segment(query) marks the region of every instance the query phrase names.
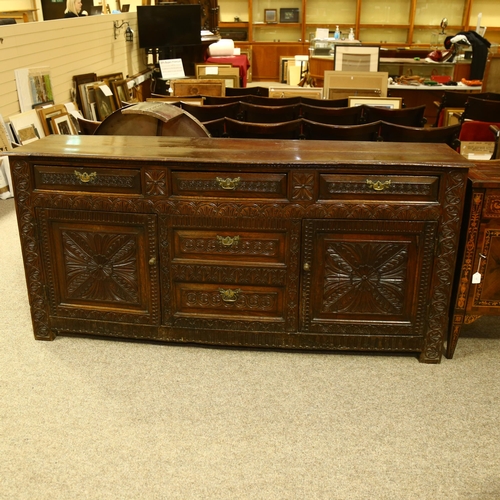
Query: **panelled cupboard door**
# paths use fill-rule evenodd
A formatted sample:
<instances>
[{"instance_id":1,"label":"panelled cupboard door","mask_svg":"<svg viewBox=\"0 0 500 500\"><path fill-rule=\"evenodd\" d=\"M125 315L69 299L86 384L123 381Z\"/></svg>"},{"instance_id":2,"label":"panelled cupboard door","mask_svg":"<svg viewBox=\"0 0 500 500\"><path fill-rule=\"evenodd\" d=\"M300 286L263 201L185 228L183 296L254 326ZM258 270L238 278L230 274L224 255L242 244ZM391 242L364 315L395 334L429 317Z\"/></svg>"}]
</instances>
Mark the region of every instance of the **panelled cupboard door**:
<instances>
[{"instance_id":1,"label":"panelled cupboard door","mask_svg":"<svg viewBox=\"0 0 500 500\"><path fill-rule=\"evenodd\" d=\"M159 280L157 266L157 216L153 214L130 214L37 208L37 218L41 227L43 264L51 317L62 317L86 320L123 322L135 324L159 325Z\"/></svg>"},{"instance_id":2,"label":"panelled cupboard door","mask_svg":"<svg viewBox=\"0 0 500 500\"><path fill-rule=\"evenodd\" d=\"M425 332L427 306L437 228L437 222L421 221L312 220L305 220L304 227L303 260L303 281L301 291L302 315L300 320L302 333L315 333L377 336L404 336L423 337Z\"/></svg>"},{"instance_id":3,"label":"panelled cupboard door","mask_svg":"<svg viewBox=\"0 0 500 500\"><path fill-rule=\"evenodd\" d=\"M481 276L480 282L472 285L471 291L469 294L469 303L467 309L467 314L474 316L493 314L498 314L498 310L500 303L500 219L492 219L481 225L475 260L473 267L473 272L478 271ZM499 217L494 213L487 215Z\"/></svg>"}]
</instances>

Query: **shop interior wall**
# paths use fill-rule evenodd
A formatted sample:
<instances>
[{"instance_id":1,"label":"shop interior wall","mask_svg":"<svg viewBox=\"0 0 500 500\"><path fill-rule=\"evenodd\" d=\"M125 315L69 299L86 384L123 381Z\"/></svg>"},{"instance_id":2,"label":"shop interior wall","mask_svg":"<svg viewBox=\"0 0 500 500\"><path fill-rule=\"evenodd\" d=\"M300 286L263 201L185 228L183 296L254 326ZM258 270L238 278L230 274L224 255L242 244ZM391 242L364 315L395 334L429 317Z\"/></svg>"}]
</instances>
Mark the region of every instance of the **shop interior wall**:
<instances>
[{"instance_id":1,"label":"shop interior wall","mask_svg":"<svg viewBox=\"0 0 500 500\"><path fill-rule=\"evenodd\" d=\"M45 21L0 26L0 113L6 120L10 115L20 113L14 70L24 68L49 67L55 102L56 104L68 102L71 98L72 80L73 75L88 73L105 74L122 71L124 75L132 75L146 68L146 62L143 50L138 48L137 22L136 12ZM127 21L135 33L133 42L125 42L125 27L121 29L115 40L114 36L113 21Z\"/></svg>"}]
</instances>

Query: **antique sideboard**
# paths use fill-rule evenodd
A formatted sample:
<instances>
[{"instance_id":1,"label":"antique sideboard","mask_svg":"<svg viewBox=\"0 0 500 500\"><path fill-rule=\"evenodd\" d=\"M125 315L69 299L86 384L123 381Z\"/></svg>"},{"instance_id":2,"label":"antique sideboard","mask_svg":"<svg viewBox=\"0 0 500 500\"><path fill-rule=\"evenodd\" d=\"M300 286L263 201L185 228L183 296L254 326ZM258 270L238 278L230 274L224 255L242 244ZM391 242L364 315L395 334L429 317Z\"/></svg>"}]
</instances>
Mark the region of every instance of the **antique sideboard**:
<instances>
[{"instance_id":1,"label":"antique sideboard","mask_svg":"<svg viewBox=\"0 0 500 500\"><path fill-rule=\"evenodd\" d=\"M24 261L35 339L50 340L61 334L137 339L206 345L305 350L332 350L415 353L422 362L439 363L445 342L468 168L468 163L446 145L321 141L238 140L202 138L62 135L48 137L16 149L10 158Z\"/></svg>"},{"instance_id":2,"label":"antique sideboard","mask_svg":"<svg viewBox=\"0 0 500 500\"><path fill-rule=\"evenodd\" d=\"M484 315L500 315L500 161L488 161L477 163L469 172L462 233L460 240L458 265L453 287L452 307L446 352L448 358L452 359L463 324L469 324Z\"/></svg>"}]
</instances>

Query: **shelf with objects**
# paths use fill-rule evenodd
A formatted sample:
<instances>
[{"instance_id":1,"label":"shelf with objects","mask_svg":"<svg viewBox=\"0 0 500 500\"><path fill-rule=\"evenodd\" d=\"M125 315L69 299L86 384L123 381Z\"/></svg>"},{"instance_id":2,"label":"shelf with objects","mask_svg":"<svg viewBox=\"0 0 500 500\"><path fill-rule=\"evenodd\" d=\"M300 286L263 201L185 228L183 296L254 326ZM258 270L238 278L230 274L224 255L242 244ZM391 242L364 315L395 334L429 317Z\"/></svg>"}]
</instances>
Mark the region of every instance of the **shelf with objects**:
<instances>
[{"instance_id":1,"label":"shelf with objects","mask_svg":"<svg viewBox=\"0 0 500 500\"><path fill-rule=\"evenodd\" d=\"M347 40L352 28L355 38L365 44L380 44L383 48L399 49L421 49L427 53L434 49L442 48L442 20L446 19L445 36L454 35L465 31L474 31L478 25L487 27L487 37L495 51L500 40L500 18L495 0L453 0L447 4L445 13L441 4L427 0L397 0L396 5L386 5L377 0L339 0L333 9L330 0L295 0L284 4L267 0L219 0L220 20L226 30L235 29L243 30L242 39L236 40L237 46L250 47L254 52L254 64L253 77L255 81L264 80L272 76L277 80L279 76L279 56L289 56L308 53L310 34L315 33L317 28L326 28L333 32L338 24L341 42ZM280 23L280 9L298 9L298 23ZM266 22L265 11L274 10L276 22ZM270 65L277 66L271 71Z\"/></svg>"}]
</instances>

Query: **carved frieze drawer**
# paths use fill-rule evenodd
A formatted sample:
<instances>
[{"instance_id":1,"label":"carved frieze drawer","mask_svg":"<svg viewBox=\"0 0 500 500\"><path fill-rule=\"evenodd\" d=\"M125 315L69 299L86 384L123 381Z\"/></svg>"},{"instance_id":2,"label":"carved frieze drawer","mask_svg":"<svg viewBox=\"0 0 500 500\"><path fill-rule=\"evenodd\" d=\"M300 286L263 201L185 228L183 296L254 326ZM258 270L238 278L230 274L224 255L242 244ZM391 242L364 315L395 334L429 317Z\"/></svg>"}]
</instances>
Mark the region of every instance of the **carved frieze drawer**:
<instances>
[{"instance_id":1,"label":"carved frieze drawer","mask_svg":"<svg viewBox=\"0 0 500 500\"><path fill-rule=\"evenodd\" d=\"M284 287L234 286L211 284L176 283L174 293L175 299L174 316L181 317L229 319L253 319L258 318L263 319L268 318L269 320L284 319L284 310L285 300Z\"/></svg>"},{"instance_id":2,"label":"carved frieze drawer","mask_svg":"<svg viewBox=\"0 0 500 500\"><path fill-rule=\"evenodd\" d=\"M239 263L286 264L287 235L285 231L279 232L251 231L240 231L236 230L226 231L183 229L175 229L174 234L174 241L173 256L174 260L185 259L200 261L202 260L221 261L228 264Z\"/></svg>"},{"instance_id":3,"label":"carved frieze drawer","mask_svg":"<svg viewBox=\"0 0 500 500\"><path fill-rule=\"evenodd\" d=\"M194 196L245 198L287 199L287 175L283 173L253 173L215 172L211 173L205 172L186 172L172 171L172 195L177 196Z\"/></svg>"},{"instance_id":4,"label":"carved frieze drawer","mask_svg":"<svg viewBox=\"0 0 500 500\"><path fill-rule=\"evenodd\" d=\"M125 169L97 168L94 166L82 166L38 165L34 165L35 190L101 192L106 193L129 194L141 194L141 174L139 169Z\"/></svg>"},{"instance_id":5,"label":"carved frieze drawer","mask_svg":"<svg viewBox=\"0 0 500 500\"><path fill-rule=\"evenodd\" d=\"M435 176L409 176L387 175L372 173L364 175L320 174L319 195L320 200L360 199L396 201L437 201L439 194L439 178Z\"/></svg>"},{"instance_id":6,"label":"carved frieze drawer","mask_svg":"<svg viewBox=\"0 0 500 500\"><path fill-rule=\"evenodd\" d=\"M500 218L500 190L489 189L485 197L485 201L483 211L483 217L490 218Z\"/></svg>"}]
</instances>

